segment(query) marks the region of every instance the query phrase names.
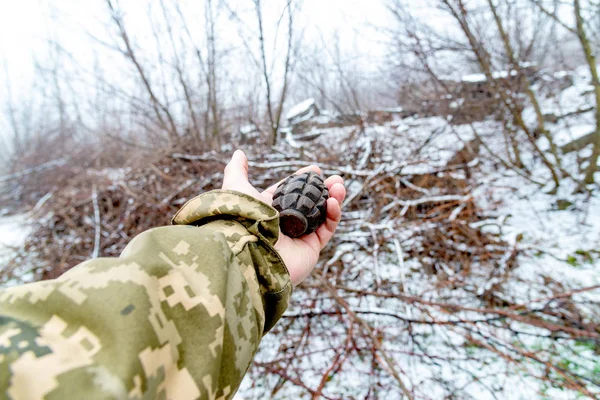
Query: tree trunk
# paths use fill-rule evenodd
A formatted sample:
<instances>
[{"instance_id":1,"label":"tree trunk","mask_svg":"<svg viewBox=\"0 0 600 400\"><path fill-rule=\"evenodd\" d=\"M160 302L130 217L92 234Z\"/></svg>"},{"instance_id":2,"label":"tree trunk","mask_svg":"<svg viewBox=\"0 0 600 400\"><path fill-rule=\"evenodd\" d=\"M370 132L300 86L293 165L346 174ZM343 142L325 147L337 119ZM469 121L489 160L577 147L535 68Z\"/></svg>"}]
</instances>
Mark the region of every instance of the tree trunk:
<instances>
[{"instance_id":1,"label":"tree trunk","mask_svg":"<svg viewBox=\"0 0 600 400\"><path fill-rule=\"evenodd\" d=\"M523 119L522 112L507 95L503 87L496 87L501 84L495 80L493 74L493 68L490 55L485 49L482 44L476 37L468 22L467 15L468 14L463 0L456 0L458 10L451 4L451 0L441 0L445 4L451 14L459 24L468 41L481 69L482 69L490 86L500 98L513 117L514 123L524 131L530 143L533 147L543 163L547 168L551 174L555 186L554 191L559 187L560 181L554 166L548 159L545 153L539 147L534 136Z\"/></svg>"},{"instance_id":2,"label":"tree trunk","mask_svg":"<svg viewBox=\"0 0 600 400\"><path fill-rule=\"evenodd\" d=\"M589 164L586 170L583 184L594 184L594 175L598 170L597 164L600 156L600 82L594 53L586 33L579 0L574 0L574 6L577 29L577 35L582 46L590 71L594 88L596 107L595 113L596 117L596 128L594 133L592 154L589 159Z\"/></svg>"}]
</instances>

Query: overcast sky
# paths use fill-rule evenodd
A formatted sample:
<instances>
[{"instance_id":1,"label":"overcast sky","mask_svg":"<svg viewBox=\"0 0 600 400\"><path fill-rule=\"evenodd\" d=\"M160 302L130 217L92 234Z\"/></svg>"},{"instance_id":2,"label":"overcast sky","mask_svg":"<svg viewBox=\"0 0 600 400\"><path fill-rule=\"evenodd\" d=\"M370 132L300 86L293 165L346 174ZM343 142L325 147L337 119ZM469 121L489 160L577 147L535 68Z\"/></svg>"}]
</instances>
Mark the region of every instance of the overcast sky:
<instances>
[{"instance_id":1,"label":"overcast sky","mask_svg":"<svg viewBox=\"0 0 600 400\"><path fill-rule=\"evenodd\" d=\"M48 37L57 37L64 47L83 60L89 56L88 50L90 45L89 38L85 37L84 32L100 22L107 12L102 1L96 0L81 1L77 0L0 0L2 6L0 16L0 59L3 69L8 69L14 94L18 96L19 90L25 90L30 82L34 71L34 56L43 60L47 47ZM379 25L388 18L382 1L364 0L304 0L301 17L307 27L306 34L310 36L321 30L325 35L336 31L347 41L360 41L364 43L369 39L364 35L369 25ZM135 28L136 18L141 25L147 21L145 10L147 2L139 0L120 0L122 7L131 10L140 9L139 17L133 12L128 13L129 28ZM2 80L6 76L2 70ZM249 4L249 0L242 0Z\"/></svg>"},{"instance_id":2,"label":"overcast sky","mask_svg":"<svg viewBox=\"0 0 600 400\"><path fill-rule=\"evenodd\" d=\"M131 66L122 56L91 40L87 32L109 43L115 39L115 29L109 20L105 0L0 0L0 107L6 107L7 89L10 85L13 104L24 105L23 99L38 94L31 86L35 75L35 58L48 66L49 39L55 40L73 58L68 61L93 74L95 62L102 65L103 73L113 82L133 85ZM379 58L390 50L383 45L384 37L375 29L390 26L391 16L385 5L388 0L295 0L302 4L301 12L296 16L295 23L298 32L303 32L307 45L331 38L334 32L340 37L340 46L359 61L353 60L365 75L383 65ZM124 12L128 32L133 38L136 46L144 48L151 65L157 51L150 24L148 5L159 3L145 0L113 0ZM424 22L435 26L436 30L454 35L452 24L437 8L429 6L430 0L404 0L410 11ZM266 23L265 34L272 44L267 44L267 51L282 58L286 53L273 44L274 30L288 0L262 0ZM189 13L190 30L200 31L199 37L203 37L203 0L177 0ZM238 29L228 19L224 11L217 32L219 44L225 48L221 41L235 43L229 47L237 46L241 48ZM240 8L252 27L256 24L252 0L226 0L231 6ZM228 63L221 73L248 76L248 68L237 57L233 63ZM61 74L68 77L70 83L83 75L70 72L68 63L60 63ZM459 68L464 66L447 62L447 67L457 74L472 72ZM6 113L0 112L0 138L6 130ZM280 46L284 41L285 29L280 29ZM76 97L79 101L84 92L79 91ZM80 88L88 89L82 79ZM256 31L252 45L256 47ZM303 100L290 98L289 102ZM237 87L227 88L231 92Z\"/></svg>"}]
</instances>

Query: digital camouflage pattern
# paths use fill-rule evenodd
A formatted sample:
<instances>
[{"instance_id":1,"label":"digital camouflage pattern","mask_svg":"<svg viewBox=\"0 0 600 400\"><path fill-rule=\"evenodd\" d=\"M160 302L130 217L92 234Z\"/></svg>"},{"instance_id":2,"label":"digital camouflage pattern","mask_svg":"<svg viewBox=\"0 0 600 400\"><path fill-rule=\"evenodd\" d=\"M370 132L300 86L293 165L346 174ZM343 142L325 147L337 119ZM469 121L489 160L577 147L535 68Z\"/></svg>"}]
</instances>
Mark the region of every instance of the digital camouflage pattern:
<instances>
[{"instance_id":1,"label":"digital camouflage pattern","mask_svg":"<svg viewBox=\"0 0 600 400\"><path fill-rule=\"evenodd\" d=\"M190 200L174 217L172 226L148 230L132 240L119 258L101 258L84 262L53 281L39 282L0 291L0 387L5 399L106 399L227 399L233 396L250 364L262 337L275 323L286 309L292 288L286 267L273 247L278 238L278 214L273 208L247 195L230 191L213 191Z\"/></svg>"}]
</instances>

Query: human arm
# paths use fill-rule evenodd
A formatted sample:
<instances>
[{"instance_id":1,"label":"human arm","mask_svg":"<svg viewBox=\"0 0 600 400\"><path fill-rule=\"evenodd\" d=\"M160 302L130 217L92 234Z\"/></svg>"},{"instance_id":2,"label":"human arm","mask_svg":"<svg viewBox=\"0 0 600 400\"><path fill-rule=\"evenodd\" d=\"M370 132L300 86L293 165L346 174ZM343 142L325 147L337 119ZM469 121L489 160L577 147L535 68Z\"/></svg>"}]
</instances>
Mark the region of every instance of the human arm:
<instances>
[{"instance_id":1,"label":"human arm","mask_svg":"<svg viewBox=\"0 0 600 400\"><path fill-rule=\"evenodd\" d=\"M262 335L271 328L285 310L292 288L283 258L306 271L306 262L295 259L292 251L274 249L279 235L277 214L274 209L245 192L215 191L200 196L187 203L175 218L175 222L188 225L158 228L142 233L129 244L120 257L90 260L74 268L56 280L36 283L0 291L0 390L13 398L155 398L162 394L167 398L230 398L236 390L256 351ZM224 181L239 182L230 176L238 170L228 167Z\"/></svg>"}]
</instances>

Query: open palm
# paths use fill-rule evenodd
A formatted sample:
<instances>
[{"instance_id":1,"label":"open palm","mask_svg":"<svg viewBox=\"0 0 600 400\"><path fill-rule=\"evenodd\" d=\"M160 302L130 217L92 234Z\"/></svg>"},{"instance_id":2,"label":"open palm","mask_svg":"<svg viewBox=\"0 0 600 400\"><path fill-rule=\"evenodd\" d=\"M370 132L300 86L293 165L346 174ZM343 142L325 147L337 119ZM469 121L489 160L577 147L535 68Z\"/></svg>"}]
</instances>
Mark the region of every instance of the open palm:
<instances>
[{"instance_id":1,"label":"open palm","mask_svg":"<svg viewBox=\"0 0 600 400\"><path fill-rule=\"evenodd\" d=\"M342 177L335 175L325 179L325 184L329 191L330 197L327 201L327 217L325 223L318 228L314 233L297 238L291 238L281 233L275 247L289 270L292 283L296 286L309 275L317 263L320 252L328 243L336 230L341 218L341 205L345 197L346 193ZM248 178L248 163L246 155L238 149L225 169L223 189L234 190L247 194L267 204L272 205L273 196L278 184L273 185L263 192L259 191L250 184ZM311 166L297 170L296 174L311 171L321 174L319 166Z\"/></svg>"}]
</instances>

